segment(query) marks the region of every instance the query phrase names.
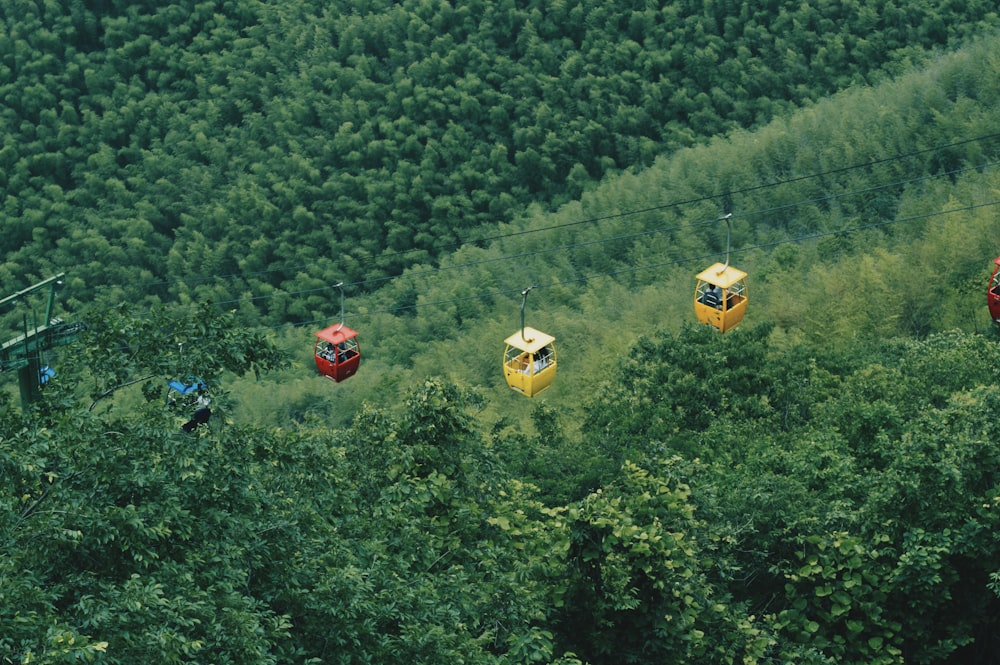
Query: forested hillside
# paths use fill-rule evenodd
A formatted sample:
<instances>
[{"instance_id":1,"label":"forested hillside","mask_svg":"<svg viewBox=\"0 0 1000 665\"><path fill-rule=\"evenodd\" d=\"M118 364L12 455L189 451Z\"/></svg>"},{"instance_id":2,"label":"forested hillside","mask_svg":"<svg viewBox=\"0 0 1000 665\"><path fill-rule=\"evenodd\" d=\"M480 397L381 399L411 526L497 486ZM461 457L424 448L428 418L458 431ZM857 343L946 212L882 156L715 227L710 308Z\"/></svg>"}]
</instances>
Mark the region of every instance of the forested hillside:
<instances>
[{"instance_id":1,"label":"forested hillside","mask_svg":"<svg viewBox=\"0 0 1000 665\"><path fill-rule=\"evenodd\" d=\"M4 232L0 240L0 290L11 293L28 280L67 270L73 285L73 310L93 301L220 301L255 296L253 315L269 312L275 293L321 289L344 280L367 292L406 266L432 260L520 214L531 201L550 207L572 200L607 173L650 164L655 157L739 127L751 127L852 84L879 81L998 23L996 11L988 2L772 2L758 7L732 2L443 2L412 0L400 3L211 1L145 2L107 0L65 3L13 0L0 8L0 94L4 132L0 155ZM331 315L322 298L302 297L270 313L269 324Z\"/></svg>"},{"instance_id":2,"label":"forested hillside","mask_svg":"<svg viewBox=\"0 0 1000 665\"><path fill-rule=\"evenodd\" d=\"M557 336L562 380L544 401L558 401L559 411L576 411L639 336L660 329L675 331L692 319L693 275L725 256L726 226L716 220L722 212L732 211L732 263L750 272L750 321L773 320L776 341L804 341L846 351L858 343L961 329L985 333L991 324L985 306L985 285L997 254L1000 128L1000 60L997 39L988 39L879 87L852 89L753 132L741 132L662 158L643 172L613 176L577 201L552 213L536 210L498 229L494 240L461 248L435 265L416 266L368 297L347 296L347 322L362 331L366 366L346 390L328 390L310 373L312 327L274 330L296 359L289 371L240 387L249 407L237 412L272 424L314 417L346 425L363 402L381 402L434 374L488 391L490 415L523 420L529 407L514 393L500 391L502 340L519 327L520 289L535 284L526 307L526 323ZM322 294L334 310L339 303L335 289ZM576 413L565 418L568 424L581 421Z\"/></svg>"},{"instance_id":3,"label":"forested hillside","mask_svg":"<svg viewBox=\"0 0 1000 665\"><path fill-rule=\"evenodd\" d=\"M0 391L0 661L16 663L426 663L593 665L640 663L991 664L1000 648L1000 453L996 417L1000 339L985 311L985 288L1000 233L1000 37L980 30L997 20L986 5L772 4L753 12L731 2L640 6L402 3L350 14L296 0L278 4L21 3L3 6L5 94L3 282L8 293L66 269L56 313L86 325L77 341L48 354L58 372L28 410ZM549 392L529 400L505 388L499 369L503 338L517 329L521 290L532 284L526 322L557 335L559 374ZM743 325L724 335L693 323L693 274L727 254L724 213L732 213L731 261L749 272L751 305ZM348 281L347 320L362 332L362 370L343 385L319 379L311 365L312 330L337 316L340 280ZM207 425L184 432L191 408L169 400L165 382L191 376L209 382L213 416ZM473 117L475 91L510 97L506 126L482 105ZM419 138L409 147L383 109L405 108ZM548 143L569 170L523 170ZM663 112L638 132L616 122L647 107ZM699 113L647 100L667 93L695 97ZM565 148L579 125L604 138L575 152ZM771 89L719 104L740 81ZM477 157L500 153L492 191ZM2 321L16 329L29 307L15 301ZM397 179L389 167L397 163L434 176ZM17 120L34 104L37 122Z\"/></svg>"},{"instance_id":4,"label":"forested hillside","mask_svg":"<svg viewBox=\"0 0 1000 665\"><path fill-rule=\"evenodd\" d=\"M185 435L158 401L124 417L99 417L52 402L28 418L6 407L0 425L2 626L0 652L15 662L478 663L794 662L799 663L989 663L997 648L1000 470L995 412L1000 349L995 338L958 332L832 352L813 345L773 346L771 326L756 325L721 336L704 327L641 339L601 394L588 400L585 437L564 440L556 414L538 406L536 436L480 420L481 398L433 378L414 388L397 413L372 405L357 413L350 429L332 429L322 423L276 430L220 426Z\"/></svg>"}]
</instances>

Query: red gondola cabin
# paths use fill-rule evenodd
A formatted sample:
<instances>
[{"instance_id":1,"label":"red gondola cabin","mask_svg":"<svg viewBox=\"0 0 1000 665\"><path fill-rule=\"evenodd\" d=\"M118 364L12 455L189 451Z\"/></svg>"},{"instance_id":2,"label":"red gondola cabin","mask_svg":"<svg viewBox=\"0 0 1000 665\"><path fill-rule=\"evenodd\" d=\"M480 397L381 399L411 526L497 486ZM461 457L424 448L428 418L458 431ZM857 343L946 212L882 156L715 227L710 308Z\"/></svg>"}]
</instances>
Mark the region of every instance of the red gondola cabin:
<instances>
[{"instance_id":1,"label":"red gondola cabin","mask_svg":"<svg viewBox=\"0 0 1000 665\"><path fill-rule=\"evenodd\" d=\"M988 287L987 296L989 313L995 323L1000 324L1000 257L993 260L995 265Z\"/></svg>"},{"instance_id":2,"label":"red gondola cabin","mask_svg":"<svg viewBox=\"0 0 1000 665\"><path fill-rule=\"evenodd\" d=\"M344 381L354 375L359 367L361 356L360 348L357 339L357 332L341 324L336 324L317 332L314 356L317 369L321 375L336 382Z\"/></svg>"}]
</instances>

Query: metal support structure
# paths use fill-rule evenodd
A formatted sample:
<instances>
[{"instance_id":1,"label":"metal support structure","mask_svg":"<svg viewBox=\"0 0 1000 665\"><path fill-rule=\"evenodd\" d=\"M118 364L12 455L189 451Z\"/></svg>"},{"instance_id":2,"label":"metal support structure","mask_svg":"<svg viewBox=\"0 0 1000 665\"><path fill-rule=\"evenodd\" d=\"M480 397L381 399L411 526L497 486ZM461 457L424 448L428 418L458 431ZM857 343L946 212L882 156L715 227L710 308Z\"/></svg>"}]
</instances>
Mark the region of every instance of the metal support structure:
<instances>
[{"instance_id":1,"label":"metal support structure","mask_svg":"<svg viewBox=\"0 0 1000 665\"><path fill-rule=\"evenodd\" d=\"M521 320L521 338L526 342L531 342L532 340L527 339L524 334L525 326L525 310L527 295L535 286L529 286L521 292L522 297L521 312L520 310Z\"/></svg>"},{"instance_id":2,"label":"metal support structure","mask_svg":"<svg viewBox=\"0 0 1000 665\"><path fill-rule=\"evenodd\" d=\"M1 300L0 301L0 308L46 286L50 286L50 295L47 313L50 315L51 311L54 287L64 277L65 273L61 273L51 277L28 288L20 291Z\"/></svg>"},{"instance_id":3,"label":"metal support structure","mask_svg":"<svg viewBox=\"0 0 1000 665\"><path fill-rule=\"evenodd\" d=\"M20 302L26 302L27 297L33 293L48 287L49 291L45 311L45 319L40 325L36 318L32 309L32 321L29 327L27 311L22 315L23 333L1 344L0 345L0 372L17 368L22 405L26 410L32 401L37 400L41 393L42 354L56 345L67 343L83 328L80 324L68 325L58 319L52 319L56 287L62 285L63 272L27 288L0 300L0 308Z\"/></svg>"},{"instance_id":4,"label":"metal support structure","mask_svg":"<svg viewBox=\"0 0 1000 665\"><path fill-rule=\"evenodd\" d=\"M721 220L725 220L727 225L727 235L726 256L726 260L723 269L717 272L720 276L729 267L730 257L731 231L731 221L732 213L728 213L719 219Z\"/></svg>"},{"instance_id":5,"label":"metal support structure","mask_svg":"<svg viewBox=\"0 0 1000 665\"><path fill-rule=\"evenodd\" d=\"M345 324L345 298L343 286L343 282L338 282L340 283L335 284L333 288L338 288L340 291L340 327L343 327Z\"/></svg>"}]
</instances>

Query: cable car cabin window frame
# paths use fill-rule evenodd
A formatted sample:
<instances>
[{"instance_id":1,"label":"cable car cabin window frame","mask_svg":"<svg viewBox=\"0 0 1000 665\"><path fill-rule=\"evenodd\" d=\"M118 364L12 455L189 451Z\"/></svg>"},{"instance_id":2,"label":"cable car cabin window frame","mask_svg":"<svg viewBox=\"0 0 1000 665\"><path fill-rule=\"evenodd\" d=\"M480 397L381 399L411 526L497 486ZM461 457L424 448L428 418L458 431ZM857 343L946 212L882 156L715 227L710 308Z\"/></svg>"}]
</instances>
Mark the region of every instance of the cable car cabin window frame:
<instances>
[{"instance_id":1,"label":"cable car cabin window frame","mask_svg":"<svg viewBox=\"0 0 1000 665\"><path fill-rule=\"evenodd\" d=\"M358 333L352 329L342 324L337 324L317 332L314 350L314 358L317 370L323 377L338 382L344 381L354 375L359 367L362 353L357 337ZM333 347L334 352L330 358L329 347Z\"/></svg>"},{"instance_id":2,"label":"cable car cabin window frame","mask_svg":"<svg viewBox=\"0 0 1000 665\"><path fill-rule=\"evenodd\" d=\"M503 362L505 379L510 388L527 396L532 397L549 388L555 377L558 361L554 337L530 327L526 327L506 338ZM546 355L540 353L547 347L549 351Z\"/></svg>"},{"instance_id":3,"label":"cable car cabin window frame","mask_svg":"<svg viewBox=\"0 0 1000 665\"><path fill-rule=\"evenodd\" d=\"M697 280L694 295L694 304L696 316L700 323L714 326L722 333L730 330L742 321L749 300L746 282L747 273L731 266L716 263L695 276ZM705 292L710 284L717 287L723 292L718 305L706 304L704 300Z\"/></svg>"}]
</instances>

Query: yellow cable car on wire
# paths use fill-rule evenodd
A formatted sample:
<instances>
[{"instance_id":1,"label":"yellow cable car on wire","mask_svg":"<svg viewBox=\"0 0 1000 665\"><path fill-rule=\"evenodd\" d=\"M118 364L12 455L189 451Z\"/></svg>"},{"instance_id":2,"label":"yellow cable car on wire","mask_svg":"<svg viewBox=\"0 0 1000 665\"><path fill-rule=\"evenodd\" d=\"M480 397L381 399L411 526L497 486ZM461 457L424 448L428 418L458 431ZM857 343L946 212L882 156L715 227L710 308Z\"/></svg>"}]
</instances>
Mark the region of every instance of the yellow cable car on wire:
<instances>
[{"instance_id":1,"label":"yellow cable car on wire","mask_svg":"<svg viewBox=\"0 0 1000 665\"><path fill-rule=\"evenodd\" d=\"M748 303L748 294L746 282L747 273L729 265L729 249L731 234L730 220L731 212L723 217L727 224L727 247L725 264L716 263L696 275L697 282L694 297L694 306L697 319L702 323L713 326L721 332L726 332L742 322Z\"/></svg>"},{"instance_id":2,"label":"yellow cable car on wire","mask_svg":"<svg viewBox=\"0 0 1000 665\"><path fill-rule=\"evenodd\" d=\"M530 327L526 327L524 321L524 313L527 294L534 286L522 290L521 321L521 330L507 337L503 363L504 374L509 387L529 397L534 396L550 387L555 377L557 366L555 337Z\"/></svg>"}]
</instances>

